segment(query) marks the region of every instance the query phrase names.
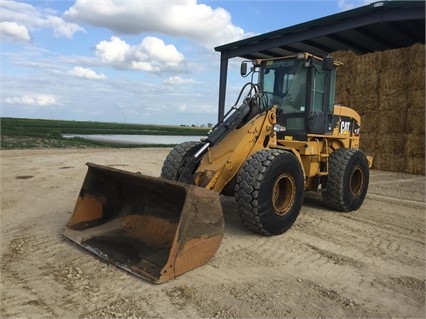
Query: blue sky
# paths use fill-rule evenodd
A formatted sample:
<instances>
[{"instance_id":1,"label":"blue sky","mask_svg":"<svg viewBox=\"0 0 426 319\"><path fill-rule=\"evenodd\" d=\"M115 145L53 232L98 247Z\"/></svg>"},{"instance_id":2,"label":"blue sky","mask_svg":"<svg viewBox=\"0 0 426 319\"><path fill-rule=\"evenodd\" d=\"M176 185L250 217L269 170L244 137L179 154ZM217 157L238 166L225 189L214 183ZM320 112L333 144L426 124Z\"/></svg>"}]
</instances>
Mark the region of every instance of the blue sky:
<instances>
[{"instance_id":1,"label":"blue sky","mask_svg":"<svg viewBox=\"0 0 426 319\"><path fill-rule=\"evenodd\" d=\"M369 0L251 1L231 0L226 1L204 0L48 0L18 1L0 0L1 77L0 98L2 117L14 117L138 123L149 124L199 124L216 123L217 117L219 67L220 54L214 51L214 47L248 37L301 23L368 4ZM240 87L247 81L239 77L239 60L230 62L228 73L227 106L231 106L238 94Z\"/></svg>"}]
</instances>

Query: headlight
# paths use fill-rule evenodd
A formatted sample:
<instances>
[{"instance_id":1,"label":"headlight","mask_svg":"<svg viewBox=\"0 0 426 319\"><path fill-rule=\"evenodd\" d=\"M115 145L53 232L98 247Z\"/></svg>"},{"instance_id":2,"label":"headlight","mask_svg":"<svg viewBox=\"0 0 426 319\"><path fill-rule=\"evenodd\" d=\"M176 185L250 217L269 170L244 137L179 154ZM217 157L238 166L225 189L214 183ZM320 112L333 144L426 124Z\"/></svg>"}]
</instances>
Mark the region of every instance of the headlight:
<instances>
[{"instance_id":1,"label":"headlight","mask_svg":"<svg viewBox=\"0 0 426 319\"><path fill-rule=\"evenodd\" d=\"M286 127L279 124L275 124L273 128L274 132L282 132L286 131Z\"/></svg>"}]
</instances>

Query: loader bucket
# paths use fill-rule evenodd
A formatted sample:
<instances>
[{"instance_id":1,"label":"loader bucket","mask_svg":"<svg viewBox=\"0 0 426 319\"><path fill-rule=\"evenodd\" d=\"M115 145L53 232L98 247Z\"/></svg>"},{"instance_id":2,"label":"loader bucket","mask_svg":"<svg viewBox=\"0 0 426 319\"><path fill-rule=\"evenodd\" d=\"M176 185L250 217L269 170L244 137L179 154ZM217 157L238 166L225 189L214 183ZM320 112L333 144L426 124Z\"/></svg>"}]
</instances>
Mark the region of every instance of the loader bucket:
<instances>
[{"instance_id":1,"label":"loader bucket","mask_svg":"<svg viewBox=\"0 0 426 319\"><path fill-rule=\"evenodd\" d=\"M155 283L162 283L206 263L214 256L223 238L224 224L222 209L218 193L195 186L142 175L95 164L87 163L88 170L72 215L65 228L64 235L73 241L97 255L142 278Z\"/></svg>"}]
</instances>

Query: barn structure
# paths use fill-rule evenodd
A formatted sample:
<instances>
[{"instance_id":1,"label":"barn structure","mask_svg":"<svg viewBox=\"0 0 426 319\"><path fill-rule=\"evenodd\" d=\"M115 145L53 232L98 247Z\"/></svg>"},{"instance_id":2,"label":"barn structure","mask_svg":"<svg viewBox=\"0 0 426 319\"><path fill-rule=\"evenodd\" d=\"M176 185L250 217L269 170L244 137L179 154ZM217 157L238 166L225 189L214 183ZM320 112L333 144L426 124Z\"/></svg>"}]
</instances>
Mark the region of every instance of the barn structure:
<instances>
[{"instance_id":1,"label":"barn structure","mask_svg":"<svg viewBox=\"0 0 426 319\"><path fill-rule=\"evenodd\" d=\"M336 102L354 109L361 115L362 127L361 148L368 154L374 157L373 168L383 170L425 175L425 1L380 1L351 10L220 46L215 48L221 55L219 95L219 119L224 116L226 85L229 59L238 57L246 59L267 58L290 55L300 52L307 52L319 55L329 54L345 64L337 70Z\"/></svg>"}]
</instances>

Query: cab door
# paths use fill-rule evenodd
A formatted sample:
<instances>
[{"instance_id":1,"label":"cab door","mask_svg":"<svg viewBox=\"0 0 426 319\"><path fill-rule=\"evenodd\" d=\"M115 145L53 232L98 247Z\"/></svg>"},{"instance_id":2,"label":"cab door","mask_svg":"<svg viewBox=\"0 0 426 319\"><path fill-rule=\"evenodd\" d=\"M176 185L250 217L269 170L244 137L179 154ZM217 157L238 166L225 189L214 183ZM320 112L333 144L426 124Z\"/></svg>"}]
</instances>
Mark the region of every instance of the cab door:
<instances>
[{"instance_id":1,"label":"cab door","mask_svg":"<svg viewBox=\"0 0 426 319\"><path fill-rule=\"evenodd\" d=\"M315 134L332 134L332 127L335 92L335 84L336 70L332 60L332 58L325 57L323 61L312 60L308 73L308 100L309 110L307 116L307 123L308 133Z\"/></svg>"}]
</instances>

